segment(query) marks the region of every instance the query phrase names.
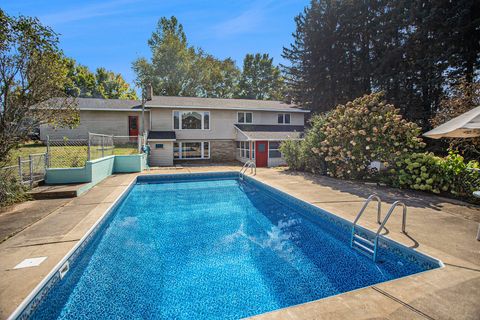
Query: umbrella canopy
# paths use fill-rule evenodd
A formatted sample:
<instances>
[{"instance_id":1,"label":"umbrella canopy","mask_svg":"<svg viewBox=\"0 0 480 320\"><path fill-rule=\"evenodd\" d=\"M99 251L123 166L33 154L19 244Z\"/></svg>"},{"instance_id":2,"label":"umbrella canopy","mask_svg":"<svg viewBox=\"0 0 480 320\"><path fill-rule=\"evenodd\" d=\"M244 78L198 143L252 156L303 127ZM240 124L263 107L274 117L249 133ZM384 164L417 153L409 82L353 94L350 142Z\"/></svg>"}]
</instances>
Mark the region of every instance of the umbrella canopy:
<instances>
[{"instance_id":1,"label":"umbrella canopy","mask_svg":"<svg viewBox=\"0 0 480 320\"><path fill-rule=\"evenodd\" d=\"M476 137L480 136L480 106L479 106L457 117L452 119L445 123L423 134L424 136L435 139L446 138L467 138Z\"/></svg>"}]
</instances>

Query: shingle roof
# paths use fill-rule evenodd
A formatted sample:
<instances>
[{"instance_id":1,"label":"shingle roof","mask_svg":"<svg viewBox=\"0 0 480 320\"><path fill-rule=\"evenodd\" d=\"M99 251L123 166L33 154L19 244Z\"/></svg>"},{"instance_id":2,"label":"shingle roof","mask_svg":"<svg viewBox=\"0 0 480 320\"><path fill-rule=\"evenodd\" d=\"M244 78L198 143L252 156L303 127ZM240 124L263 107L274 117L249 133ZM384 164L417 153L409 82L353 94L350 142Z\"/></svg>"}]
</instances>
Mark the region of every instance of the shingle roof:
<instances>
[{"instance_id":1,"label":"shingle roof","mask_svg":"<svg viewBox=\"0 0 480 320\"><path fill-rule=\"evenodd\" d=\"M79 110L92 110L121 111L141 111L141 101L135 100L111 99L89 98L75 98L76 105ZM54 98L45 103L44 102L44 106L51 107L58 107L55 102L62 100L62 98Z\"/></svg>"},{"instance_id":2,"label":"shingle roof","mask_svg":"<svg viewBox=\"0 0 480 320\"><path fill-rule=\"evenodd\" d=\"M78 107L80 110L84 109L109 110L113 109L132 110L141 110L141 101L135 100L110 99L85 98L77 98L78 103Z\"/></svg>"},{"instance_id":3,"label":"shingle roof","mask_svg":"<svg viewBox=\"0 0 480 320\"><path fill-rule=\"evenodd\" d=\"M148 134L148 140L174 140L176 139L176 135L174 131L149 131Z\"/></svg>"},{"instance_id":4,"label":"shingle roof","mask_svg":"<svg viewBox=\"0 0 480 320\"><path fill-rule=\"evenodd\" d=\"M304 126L286 125L259 125L239 124L234 125L245 135L251 140L280 140L299 139L303 139L304 133Z\"/></svg>"},{"instance_id":5,"label":"shingle roof","mask_svg":"<svg viewBox=\"0 0 480 320\"><path fill-rule=\"evenodd\" d=\"M247 99L234 99L212 98L184 97L170 96L154 96L151 100L146 102L146 106L153 108L169 108L173 107L178 108L192 108L215 109L246 110L259 110L274 111L297 112L303 112L308 113L309 111L305 110L294 104L290 104L280 101L253 100Z\"/></svg>"}]
</instances>

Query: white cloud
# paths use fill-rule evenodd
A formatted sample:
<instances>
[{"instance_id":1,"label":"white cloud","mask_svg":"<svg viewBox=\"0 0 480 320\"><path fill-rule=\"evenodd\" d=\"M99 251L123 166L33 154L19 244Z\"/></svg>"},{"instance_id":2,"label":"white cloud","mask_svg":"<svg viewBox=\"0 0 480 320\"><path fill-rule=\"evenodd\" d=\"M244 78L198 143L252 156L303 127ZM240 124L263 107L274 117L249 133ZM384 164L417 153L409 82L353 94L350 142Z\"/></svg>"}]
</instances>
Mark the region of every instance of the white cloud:
<instances>
[{"instance_id":1,"label":"white cloud","mask_svg":"<svg viewBox=\"0 0 480 320\"><path fill-rule=\"evenodd\" d=\"M132 3L138 2L140 0L113 0L111 1L87 5L82 7L77 7L47 15L41 16L40 18L44 23L53 25L67 23L69 22L85 20L97 17L106 16L110 16L125 12L128 8L121 8L122 5L126 5Z\"/></svg>"},{"instance_id":2,"label":"white cloud","mask_svg":"<svg viewBox=\"0 0 480 320\"><path fill-rule=\"evenodd\" d=\"M219 37L225 37L238 34L241 34L258 31L258 28L261 26L265 19L267 11L269 4L273 1L257 1L249 8L240 14L230 19L213 26L213 30L215 34Z\"/></svg>"}]
</instances>

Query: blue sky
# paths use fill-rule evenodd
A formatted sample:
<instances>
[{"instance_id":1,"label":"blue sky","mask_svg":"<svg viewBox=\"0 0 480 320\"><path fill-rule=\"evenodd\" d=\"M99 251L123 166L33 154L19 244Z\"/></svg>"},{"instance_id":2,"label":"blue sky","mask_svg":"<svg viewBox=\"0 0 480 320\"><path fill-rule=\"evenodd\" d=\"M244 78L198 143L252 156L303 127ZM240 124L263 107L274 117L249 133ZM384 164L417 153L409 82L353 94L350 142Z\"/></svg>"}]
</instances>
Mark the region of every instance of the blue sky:
<instances>
[{"instance_id":1,"label":"blue sky","mask_svg":"<svg viewBox=\"0 0 480 320\"><path fill-rule=\"evenodd\" d=\"M36 16L45 24L50 26L60 34L60 45L66 55L93 69L102 66L122 74L128 82L132 83L135 75L131 69L131 62L140 56L150 57L147 41L161 16L176 16L183 25L190 44L199 47L219 58L232 57L240 67L245 53L269 53L277 64L283 61L281 57L282 47L290 44L292 40L291 34L295 29L294 17L300 13L309 2L308 0L268 0L206 1L159 0L155 1L138 0L76 1L2 0L0 7L10 15L19 15Z\"/></svg>"}]
</instances>

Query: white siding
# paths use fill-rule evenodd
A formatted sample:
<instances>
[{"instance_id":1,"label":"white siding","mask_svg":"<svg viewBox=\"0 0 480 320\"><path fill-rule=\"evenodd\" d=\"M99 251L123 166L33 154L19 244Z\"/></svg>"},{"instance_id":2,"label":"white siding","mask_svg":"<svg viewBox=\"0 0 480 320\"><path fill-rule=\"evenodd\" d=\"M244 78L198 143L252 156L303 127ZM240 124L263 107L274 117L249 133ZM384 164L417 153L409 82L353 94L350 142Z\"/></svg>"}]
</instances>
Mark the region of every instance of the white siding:
<instances>
[{"instance_id":1,"label":"white siding","mask_svg":"<svg viewBox=\"0 0 480 320\"><path fill-rule=\"evenodd\" d=\"M253 112L253 124L266 125L266 124L270 125L274 125L278 124L278 114L283 113L281 112L274 112L260 111L256 111L258 112ZM290 114L290 125L304 125L304 113L289 113ZM235 119L235 124L237 120L238 119ZM282 112L284 113L288 113L288 112Z\"/></svg>"},{"instance_id":2,"label":"white siding","mask_svg":"<svg viewBox=\"0 0 480 320\"><path fill-rule=\"evenodd\" d=\"M149 166L173 166L173 142L163 142L159 141L155 142L150 140L149 144L151 151L149 158ZM164 148L162 149L156 149L154 144L163 144Z\"/></svg>"},{"instance_id":3,"label":"white siding","mask_svg":"<svg viewBox=\"0 0 480 320\"><path fill-rule=\"evenodd\" d=\"M177 139L184 140L225 140L236 139L237 135L233 125L237 123L237 111L233 110L223 110L195 109L195 111L210 111L210 130L175 130ZM152 108L150 111L152 118L152 130L161 131L173 131L173 111L177 109ZM266 124L273 125L278 124L278 112L257 111L253 113L253 124ZM290 125L304 125L304 113L290 113L291 117L291 121ZM178 111L188 111L182 109Z\"/></svg>"},{"instance_id":4,"label":"white siding","mask_svg":"<svg viewBox=\"0 0 480 320\"><path fill-rule=\"evenodd\" d=\"M277 166L286 165L286 163L283 157L281 158L270 158L269 156L268 163L268 167L273 167Z\"/></svg>"}]
</instances>

